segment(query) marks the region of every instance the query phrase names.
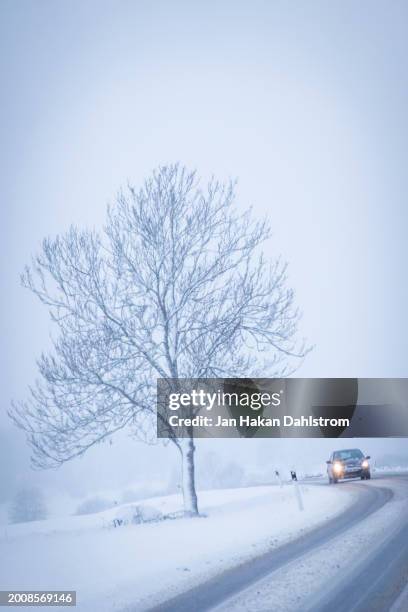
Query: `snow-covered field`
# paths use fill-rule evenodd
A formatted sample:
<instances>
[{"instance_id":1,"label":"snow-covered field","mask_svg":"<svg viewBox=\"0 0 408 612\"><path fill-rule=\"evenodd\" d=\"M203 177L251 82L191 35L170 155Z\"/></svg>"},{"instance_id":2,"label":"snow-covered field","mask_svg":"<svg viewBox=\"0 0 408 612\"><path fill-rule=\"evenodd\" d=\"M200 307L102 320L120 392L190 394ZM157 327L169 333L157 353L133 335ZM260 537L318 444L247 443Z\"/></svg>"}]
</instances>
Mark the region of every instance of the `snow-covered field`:
<instances>
[{"instance_id":1,"label":"snow-covered field","mask_svg":"<svg viewBox=\"0 0 408 612\"><path fill-rule=\"evenodd\" d=\"M377 473L385 473L383 474L392 473L403 473L408 472L408 467L406 466L376 466L374 470L373 471Z\"/></svg>"},{"instance_id":2,"label":"snow-covered field","mask_svg":"<svg viewBox=\"0 0 408 612\"><path fill-rule=\"evenodd\" d=\"M339 487L301 485L304 503L304 512L299 511L293 485L265 486L224 490L203 491L199 495L201 518L177 518L134 524L129 521L135 513L135 504L129 504L94 514L5 526L0 528L0 589L77 590L77 609L82 610L119 610L131 605L133 609L143 610L232 566L277 546L341 512L353 501L355 495ZM141 518L152 519L181 511L181 496L173 495L145 500L142 504ZM129 520L128 524L116 528L112 527L114 518Z\"/></svg>"}]
</instances>

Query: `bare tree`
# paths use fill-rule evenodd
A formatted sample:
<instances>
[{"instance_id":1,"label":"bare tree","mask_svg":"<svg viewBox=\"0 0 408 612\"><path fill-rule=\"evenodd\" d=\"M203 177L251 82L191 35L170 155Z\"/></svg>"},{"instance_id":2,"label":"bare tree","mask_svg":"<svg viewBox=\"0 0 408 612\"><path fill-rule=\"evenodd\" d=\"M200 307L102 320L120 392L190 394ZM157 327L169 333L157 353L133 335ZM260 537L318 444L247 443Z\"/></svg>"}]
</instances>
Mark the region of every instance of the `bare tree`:
<instances>
[{"instance_id":1,"label":"bare tree","mask_svg":"<svg viewBox=\"0 0 408 612\"><path fill-rule=\"evenodd\" d=\"M39 520L43 520L47 518L47 509L43 493L39 489L32 487L19 489L13 499L9 509L9 523L15 523L26 522Z\"/></svg>"},{"instance_id":2,"label":"bare tree","mask_svg":"<svg viewBox=\"0 0 408 612\"><path fill-rule=\"evenodd\" d=\"M195 173L177 165L159 167L137 192L132 186L119 195L114 205L108 208L106 226L103 232L83 231L73 227L64 235L44 240L41 252L25 270L21 281L49 308L51 317L59 331L50 355L43 354L39 360L40 381L31 389L28 401L13 405L10 415L17 425L25 430L33 450L33 464L37 467L55 466L84 453L87 449L123 427L129 426L137 436L149 442L155 438L155 384L158 377L189 378L285 375L290 367L290 358L305 355L305 347L297 345L296 336L299 315L293 304L293 290L286 288L286 265L278 259L269 264L263 257L261 247L270 234L267 221L253 221L250 211L241 214L234 208L234 183L222 184L212 179L203 189ZM179 439L170 433L170 438L181 453L185 513L198 513L194 477L194 439Z\"/></svg>"}]
</instances>

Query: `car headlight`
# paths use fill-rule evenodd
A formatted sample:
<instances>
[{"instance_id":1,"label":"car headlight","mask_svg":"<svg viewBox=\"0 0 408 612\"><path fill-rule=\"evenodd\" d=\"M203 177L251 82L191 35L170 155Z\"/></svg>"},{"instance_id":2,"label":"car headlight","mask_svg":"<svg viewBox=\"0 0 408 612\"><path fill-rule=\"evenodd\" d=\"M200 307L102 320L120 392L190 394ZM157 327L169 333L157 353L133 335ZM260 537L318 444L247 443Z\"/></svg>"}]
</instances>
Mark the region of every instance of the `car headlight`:
<instances>
[{"instance_id":1,"label":"car headlight","mask_svg":"<svg viewBox=\"0 0 408 612\"><path fill-rule=\"evenodd\" d=\"M368 460L363 460L362 465L362 467L366 469L367 468L369 467L369 463Z\"/></svg>"},{"instance_id":2,"label":"car headlight","mask_svg":"<svg viewBox=\"0 0 408 612\"><path fill-rule=\"evenodd\" d=\"M334 463L333 468L336 473L340 473L342 471L343 467L341 463Z\"/></svg>"}]
</instances>

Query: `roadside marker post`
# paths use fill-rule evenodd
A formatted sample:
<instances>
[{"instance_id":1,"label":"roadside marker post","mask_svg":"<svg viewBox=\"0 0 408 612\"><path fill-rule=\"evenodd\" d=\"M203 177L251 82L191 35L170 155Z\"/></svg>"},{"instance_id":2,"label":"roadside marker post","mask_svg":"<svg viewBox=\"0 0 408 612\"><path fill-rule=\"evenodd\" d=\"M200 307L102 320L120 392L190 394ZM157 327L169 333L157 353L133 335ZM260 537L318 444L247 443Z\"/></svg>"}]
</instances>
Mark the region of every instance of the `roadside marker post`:
<instances>
[{"instance_id":1,"label":"roadside marker post","mask_svg":"<svg viewBox=\"0 0 408 612\"><path fill-rule=\"evenodd\" d=\"M295 494L297 501L300 512L304 510L303 500L296 473L296 471L292 470L291 469L291 474L292 482L294 486Z\"/></svg>"}]
</instances>

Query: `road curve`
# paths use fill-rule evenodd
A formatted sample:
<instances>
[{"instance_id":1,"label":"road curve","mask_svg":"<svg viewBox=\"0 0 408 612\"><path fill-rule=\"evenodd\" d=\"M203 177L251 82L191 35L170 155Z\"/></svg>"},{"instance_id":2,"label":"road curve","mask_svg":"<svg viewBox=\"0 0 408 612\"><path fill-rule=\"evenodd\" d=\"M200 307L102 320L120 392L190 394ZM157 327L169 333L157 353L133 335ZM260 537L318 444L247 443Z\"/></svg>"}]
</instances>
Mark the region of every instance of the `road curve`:
<instances>
[{"instance_id":1,"label":"road curve","mask_svg":"<svg viewBox=\"0 0 408 612\"><path fill-rule=\"evenodd\" d=\"M325 544L349 529L385 505L393 496L392 490L386 487L362 487L355 483L348 483L342 486L359 487L359 495L355 503L344 512L295 540L231 569L224 572L216 577L201 584L192 589L150 609L150 612L202 612L210 610L252 585L266 576L314 549ZM321 607L321 612L328 610L338 610L329 600L321 604L328 607ZM350 607L343 608L349 611Z\"/></svg>"},{"instance_id":2,"label":"road curve","mask_svg":"<svg viewBox=\"0 0 408 612\"><path fill-rule=\"evenodd\" d=\"M354 573L351 578L346 579L328 591L326 595L322 596L319 603L315 602L313 606L313 612L381 612L393 610L393 604L398 601L403 593L405 600L408 581L408 511L407 518L383 544L364 560L359 570ZM402 477L394 480L401 480L408 484L408 478ZM397 604L394 612L404 609Z\"/></svg>"}]
</instances>

